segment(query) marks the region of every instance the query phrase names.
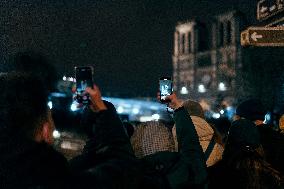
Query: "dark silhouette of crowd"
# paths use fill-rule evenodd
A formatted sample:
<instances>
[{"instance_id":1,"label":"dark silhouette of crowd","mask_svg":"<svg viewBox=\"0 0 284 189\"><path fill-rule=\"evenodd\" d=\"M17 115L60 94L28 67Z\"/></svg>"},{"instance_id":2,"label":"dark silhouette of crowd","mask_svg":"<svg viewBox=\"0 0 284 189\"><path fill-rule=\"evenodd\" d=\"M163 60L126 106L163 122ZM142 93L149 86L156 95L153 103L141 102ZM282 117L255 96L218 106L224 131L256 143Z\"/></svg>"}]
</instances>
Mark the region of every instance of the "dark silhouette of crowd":
<instances>
[{"instance_id":1,"label":"dark silhouette of crowd","mask_svg":"<svg viewBox=\"0 0 284 189\"><path fill-rule=\"evenodd\" d=\"M100 89L96 86L85 91L90 97L90 103L84 107L82 115L81 125L88 139L81 154L69 161L52 147L53 139L52 134L55 128L51 112L47 105L48 96L51 84L46 84L45 80L39 77L39 73L34 74L32 70L23 69L26 65L31 65L38 61L27 55L18 54L16 59L17 63L16 67L0 74L0 180L0 188L6 189L19 188L35 189L68 188L129 189L164 189L219 188L272 189L283 188L284 154L284 136L281 132L275 131L264 123L265 109L260 101L255 99L246 100L237 106L235 120L231 123L228 134L220 133L217 127L207 121L202 108L199 103L191 100L181 101L174 93L167 97L169 107L174 110L173 115L174 125L166 124L161 121L153 121L139 124L135 126L122 122L117 113L114 105L109 102L102 100ZM283 129L283 121L279 120L280 125Z\"/></svg>"}]
</instances>

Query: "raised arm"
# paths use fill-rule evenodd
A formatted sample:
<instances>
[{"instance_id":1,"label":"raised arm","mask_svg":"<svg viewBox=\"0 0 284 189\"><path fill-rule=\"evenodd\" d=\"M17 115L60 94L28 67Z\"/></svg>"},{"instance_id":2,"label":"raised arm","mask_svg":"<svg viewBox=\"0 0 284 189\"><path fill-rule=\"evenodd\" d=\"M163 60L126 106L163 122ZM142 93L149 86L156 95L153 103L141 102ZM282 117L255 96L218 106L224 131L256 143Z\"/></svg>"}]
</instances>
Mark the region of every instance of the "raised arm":
<instances>
[{"instance_id":1,"label":"raised arm","mask_svg":"<svg viewBox=\"0 0 284 189\"><path fill-rule=\"evenodd\" d=\"M188 113L184 108L181 101L177 99L176 95L174 94L168 97L170 101L169 106L175 110L174 115L174 119L176 127L176 131L179 151L181 157L179 162L177 166L179 166L182 168L176 167L181 171L176 171L176 173L184 173L183 177L187 177L189 186L194 186L199 188L203 188L205 187L207 175L206 170L206 165L203 152L199 142L198 136L192 121ZM182 166L186 166L188 170L183 170Z\"/></svg>"}]
</instances>

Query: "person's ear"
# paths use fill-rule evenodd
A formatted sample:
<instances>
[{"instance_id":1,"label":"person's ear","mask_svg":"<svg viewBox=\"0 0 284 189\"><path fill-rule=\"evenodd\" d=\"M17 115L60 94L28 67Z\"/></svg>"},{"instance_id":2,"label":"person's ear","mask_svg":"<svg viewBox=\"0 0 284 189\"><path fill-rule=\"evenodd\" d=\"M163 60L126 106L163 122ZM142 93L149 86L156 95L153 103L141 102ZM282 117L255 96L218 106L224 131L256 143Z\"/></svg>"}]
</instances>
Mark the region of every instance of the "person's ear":
<instances>
[{"instance_id":1,"label":"person's ear","mask_svg":"<svg viewBox=\"0 0 284 189\"><path fill-rule=\"evenodd\" d=\"M50 122L45 122L42 127L42 140L48 144L52 144L53 142L53 128L50 124Z\"/></svg>"}]
</instances>

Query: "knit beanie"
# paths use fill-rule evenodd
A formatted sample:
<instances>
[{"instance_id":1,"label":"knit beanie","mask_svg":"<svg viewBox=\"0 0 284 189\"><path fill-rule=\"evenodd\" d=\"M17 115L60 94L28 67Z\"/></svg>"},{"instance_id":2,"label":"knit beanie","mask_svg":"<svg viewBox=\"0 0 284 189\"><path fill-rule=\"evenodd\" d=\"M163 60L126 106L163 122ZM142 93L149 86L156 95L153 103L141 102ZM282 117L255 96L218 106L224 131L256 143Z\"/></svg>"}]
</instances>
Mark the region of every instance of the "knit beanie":
<instances>
[{"instance_id":1,"label":"knit beanie","mask_svg":"<svg viewBox=\"0 0 284 189\"><path fill-rule=\"evenodd\" d=\"M131 138L131 143L136 157L138 158L142 158L148 155L155 154L153 153L165 151L173 152L175 151L174 140L171 131L162 122L154 121L150 121L148 122L142 123L136 126L136 128L132 137Z\"/></svg>"},{"instance_id":2,"label":"knit beanie","mask_svg":"<svg viewBox=\"0 0 284 189\"><path fill-rule=\"evenodd\" d=\"M237 107L236 111L236 115L237 115L244 118L248 119L252 121L258 120L262 120L262 122L265 118L265 113L266 113L265 109L262 104L260 100L256 99L250 99L243 102Z\"/></svg>"},{"instance_id":3,"label":"knit beanie","mask_svg":"<svg viewBox=\"0 0 284 189\"><path fill-rule=\"evenodd\" d=\"M239 119L241 120L234 121L229 131L228 139L228 143L229 142L236 145L241 146L245 145L254 147L258 147L260 144L260 137L259 132L256 126L252 121L245 119Z\"/></svg>"}]
</instances>

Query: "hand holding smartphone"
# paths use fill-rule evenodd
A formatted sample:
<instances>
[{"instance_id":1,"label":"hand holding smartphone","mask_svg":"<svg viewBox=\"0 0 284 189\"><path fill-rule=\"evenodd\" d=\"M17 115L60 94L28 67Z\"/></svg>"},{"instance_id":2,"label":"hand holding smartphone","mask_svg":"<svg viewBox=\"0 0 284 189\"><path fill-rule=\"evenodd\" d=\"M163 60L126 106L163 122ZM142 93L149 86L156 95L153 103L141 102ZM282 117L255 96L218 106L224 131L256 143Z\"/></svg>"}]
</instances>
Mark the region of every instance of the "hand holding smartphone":
<instances>
[{"instance_id":1,"label":"hand holding smartphone","mask_svg":"<svg viewBox=\"0 0 284 189\"><path fill-rule=\"evenodd\" d=\"M159 81L160 98L160 100L162 103L166 103L169 101L166 98L171 95L173 91L172 86L172 79L169 77L161 77Z\"/></svg>"},{"instance_id":2,"label":"hand holding smartphone","mask_svg":"<svg viewBox=\"0 0 284 189\"><path fill-rule=\"evenodd\" d=\"M90 103L90 99L89 94L88 95L85 91L87 87L93 88L93 67L89 66L84 66L80 67L75 67L76 86L76 99L78 103L83 104L88 104Z\"/></svg>"}]
</instances>

